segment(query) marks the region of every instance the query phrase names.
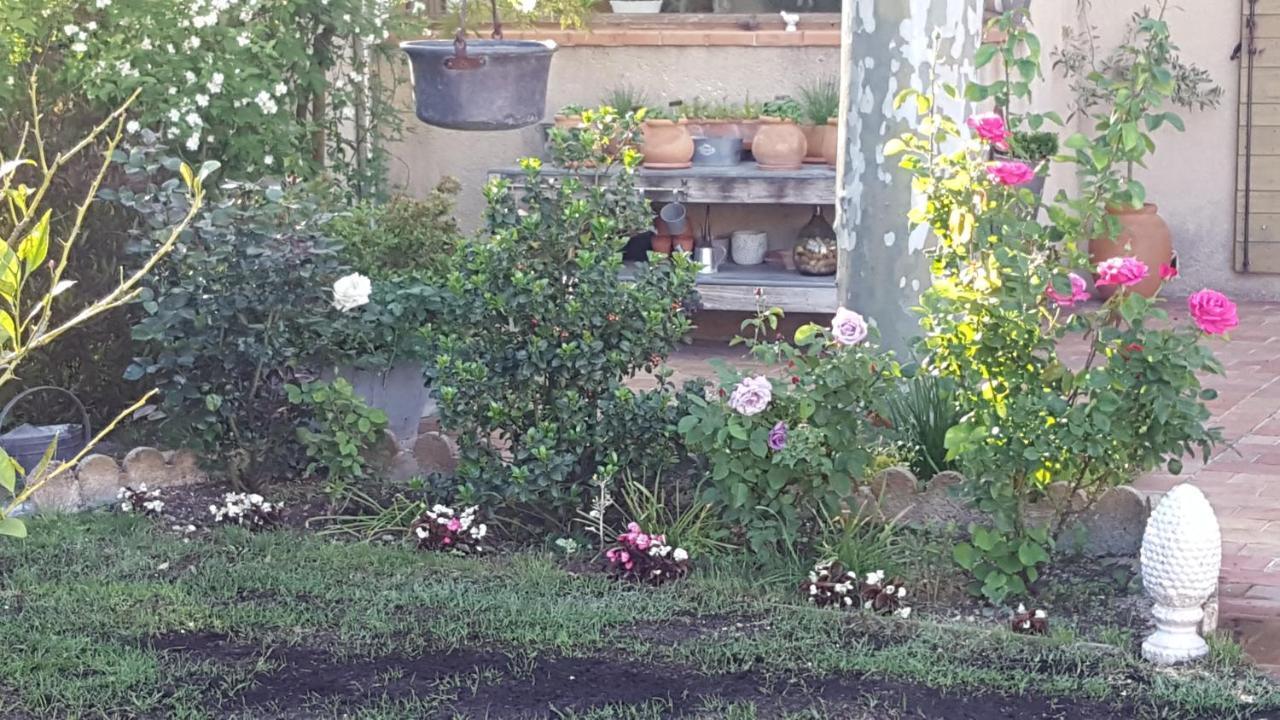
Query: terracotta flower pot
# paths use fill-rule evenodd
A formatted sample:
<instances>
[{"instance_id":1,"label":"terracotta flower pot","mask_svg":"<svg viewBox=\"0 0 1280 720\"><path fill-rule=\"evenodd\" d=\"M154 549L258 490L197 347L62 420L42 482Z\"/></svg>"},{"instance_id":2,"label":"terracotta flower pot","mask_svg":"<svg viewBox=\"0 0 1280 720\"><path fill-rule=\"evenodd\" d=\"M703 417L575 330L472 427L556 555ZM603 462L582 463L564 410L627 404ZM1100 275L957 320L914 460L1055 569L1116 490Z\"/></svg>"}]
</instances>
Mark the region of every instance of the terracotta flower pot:
<instances>
[{"instance_id":1,"label":"terracotta flower pot","mask_svg":"<svg viewBox=\"0 0 1280 720\"><path fill-rule=\"evenodd\" d=\"M734 137L741 137L741 129L738 123L730 120L716 119L690 120L691 135L713 138Z\"/></svg>"},{"instance_id":2,"label":"terracotta flower pot","mask_svg":"<svg viewBox=\"0 0 1280 720\"><path fill-rule=\"evenodd\" d=\"M759 130L760 124L759 120L739 120L736 124L740 135L743 140L743 149L747 151L752 150L754 139Z\"/></svg>"},{"instance_id":3,"label":"terracotta flower pot","mask_svg":"<svg viewBox=\"0 0 1280 720\"><path fill-rule=\"evenodd\" d=\"M807 142L807 151L803 162L807 164L820 164L826 162L821 154L828 132L828 125L818 125L806 124L800 126Z\"/></svg>"},{"instance_id":4,"label":"terracotta flower pot","mask_svg":"<svg viewBox=\"0 0 1280 720\"><path fill-rule=\"evenodd\" d=\"M651 247L654 252L662 254L668 254L672 251L673 243L672 235L661 235L655 234L652 238L651 243Z\"/></svg>"},{"instance_id":5,"label":"terracotta flower pot","mask_svg":"<svg viewBox=\"0 0 1280 720\"><path fill-rule=\"evenodd\" d=\"M793 122L774 118L761 118L761 125L753 143L753 153L760 168L768 170L789 170L801 168L808 148L804 133L798 125Z\"/></svg>"},{"instance_id":6,"label":"terracotta flower pot","mask_svg":"<svg viewBox=\"0 0 1280 720\"><path fill-rule=\"evenodd\" d=\"M643 127L643 142L641 148L644 158L643 167L657 169L677 169L690 167L694 151L694 143L685 120L676 121L661 119L645 120Z\"/></svg>"},{"instance_id":7,"label":"terracotta flower pot","mask_svg":"<svg viewBox=\"0 0 1280 720\"><path fill-rule=\"evenodd\" d=\"M694 249L695 245L695 241L691 232L672 237L673 249L691 253Z\"/></svg>"},{"instance_id":8,"label":"terracotta flower pot","mask_svg":"<svg viewBox=\"0 0 1280 720\"><path fill-rule=\"evenodd\" d=\"M569 116L568 115L556 114L554 117L554 123L556 127L564 129L575 129L583 127L583 122L580 116L575 115Z\"/></svg>"},{"instance_id":9,"label":"terracotta flower pot","mask_svg":"<svg viewBox=\"0 0 1280 720\"><path fill-rule=\"evenodd\" d=\"M836 167L838 158L838 121L835 119L829 119L827 125L821 150L821 154L825 163L832 167Z\"/></svg>"},{"instance_id":10,"label":"terracotta flower pot","mask_svg":"<svg viewBox=\"0 0 1280 720\"><path fill-rule=\"evenodd\" d=\"M1170 228L1159 215L1156 204L1147 203L1141 209L1125 208L1108 208L1107 212L1120 222L1122 229L1116 239L1094 238L1089 241L1089 254L1093 265L1115 257L1136 257L1148 266L1148 274L1142 281L1130 287L1132 291L1149 298L1158 290L1162 282L1160 275L1160 267L1171 262L1173 255ZM1109 298L1116 290L1113 286L1098 288L1098 295Z\"/></svg>"}]
</instances>

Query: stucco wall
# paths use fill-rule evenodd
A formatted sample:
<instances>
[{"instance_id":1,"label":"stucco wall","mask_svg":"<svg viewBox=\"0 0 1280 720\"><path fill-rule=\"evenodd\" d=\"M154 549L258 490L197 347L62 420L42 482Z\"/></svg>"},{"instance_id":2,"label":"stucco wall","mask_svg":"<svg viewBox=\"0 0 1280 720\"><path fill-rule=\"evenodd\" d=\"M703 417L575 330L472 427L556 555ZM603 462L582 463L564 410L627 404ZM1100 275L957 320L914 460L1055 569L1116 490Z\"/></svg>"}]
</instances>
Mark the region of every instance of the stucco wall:
<instances>
[{"instance_id":1,"label":"stucco wall","mask_svg":"<svg viewBox=\"0 0 1280 720\"><path fill-rule=\"evenodd\" d=\"M1231 246L1233 235L1236 172L1237 64L1228 58L1239 37L1239 0L1209 0L1189 10L1169 10L1173 36L1188 59L1206 68L1226 91L1220 109L1184 114L1186 133L1163 129L1156 135L1157 151L1149 167L1138 174L1172 228L1184 279L1179 289L1186 292L1208 285L1241 297L1280 299L1280 276L1236 274L1232 269ZM767 99L781 93L791 93L806 79L838 71L838 49L829 47L565 47L558 52L552 68L548 102L548 112L567 103L590 104L621 82L643 88L654 101L694 96ZM406 140L393 149L392 178L411 194L422 193L445 175L457 177L465 187L459 210L465 224L475 227L484 204L479 191L489 168L511 164L515 158L540 152L540 130L535 128L499 133L462 133L430 128L410 119ZM809 209L721 206L712 213L717 234L744 226L770 230L772 247L784 247L808 218ZM1046 54L1059 45L1062 27L1079 25L1075 1L1035 0L1033 11ZM1092 19L1107 46L1117 38L1130 14L1148 3L1143 0L1110 0L1094 4ZM1050 76L1037 96L1037 106L1065 111L1070 96L1064 80ZM1050 190L1072 180L1064 167L1050 183ZM411 107L411 93L405 87L400 94L406 111Z\"/></svg>"}]
</instances>

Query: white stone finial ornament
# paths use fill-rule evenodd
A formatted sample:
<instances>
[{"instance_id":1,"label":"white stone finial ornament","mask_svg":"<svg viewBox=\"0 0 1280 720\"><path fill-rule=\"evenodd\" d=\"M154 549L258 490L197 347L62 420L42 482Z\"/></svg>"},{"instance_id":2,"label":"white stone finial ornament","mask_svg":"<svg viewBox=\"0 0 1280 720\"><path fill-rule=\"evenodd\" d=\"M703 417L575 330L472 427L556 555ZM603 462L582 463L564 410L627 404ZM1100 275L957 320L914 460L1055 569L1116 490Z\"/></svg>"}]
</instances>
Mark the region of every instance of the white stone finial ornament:
<instances>
[{"instance_id":1,"label":"white stone finial ornament","mask_svg":"<svg viewBox=\"0 0 1280 720\"><path fill-rule=\"evenodd\" d=\"M1221 564L1221 533L1214 511L1203 493L1194 485L1183 483L1171 489L1159 503L1149 519L1143 538L1140 557L1144 587L1154 601L1153 613L1157 629L1142 643L1143 658L1158 664L1173 664L1203 657L1208 651L1207 644L1196 630L1203 615L1203 605L1216 588Z\"/></svg>"}]
</instances>

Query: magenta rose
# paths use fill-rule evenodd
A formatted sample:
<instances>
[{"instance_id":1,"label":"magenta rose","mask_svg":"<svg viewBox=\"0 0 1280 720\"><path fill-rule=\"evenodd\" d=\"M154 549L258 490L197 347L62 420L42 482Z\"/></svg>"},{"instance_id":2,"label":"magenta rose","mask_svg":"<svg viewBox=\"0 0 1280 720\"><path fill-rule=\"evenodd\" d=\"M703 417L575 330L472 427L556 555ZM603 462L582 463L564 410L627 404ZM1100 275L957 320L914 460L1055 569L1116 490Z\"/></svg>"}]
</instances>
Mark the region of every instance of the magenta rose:
<instances>
[{"instance_id":1,"label":"magenta rose","mask_svg":"<svg viewBox=\"0 0 1280 720\"><path fill-rule=\"evenodd\" d=\"M1057 292L1052 285L1046 288L1046 295L1060 307L1069 308L1080 302L1087 300L1090 296L1087 290L1086 280L1076 273L1069 273L1068 277L1071 285L1071 291L1068 296Z\"/></svg>"},{"instance_id":2,"label":"magenta rose","mask_svg":"<svg viewBox=\"0 0 1280 720\"><path fill-rule=\"evenodd\" d=\"M745 416L752 416L765 410L772 399L772 387L769 379L762 376L751 376L740 381L729 398L728 405L737 412Z\"/></svg>"},{"instance_id":3,"label":"magenta rose","mask_svg":"<svg viewBox=\"0 0 1280 720\"><path fill-rule=\"evenodd\" d=\"M1203 289L1188 297L1188 308L1195 323L1203 332L1210 334L1222 334L1234 328L1238 325L1237 305L1220 292L1209 289Z\"/></svg>"},{"instance_id":4,"label":"magenta rose","mask_svg":"<svg viewBox=\"0 0 1280 720\"><path fill-rule=\"evenodd\" d=\"M1034 169L1028 164L1017 161L998 161L987 164L986 169L989 176L997 183L1007 186L1014 186L1027 183L1036 178Z\"/></svg>"},{"instance_id":5,"label":"magenta rose","mask_svg":"<svg viewBox=\"0 0 1280 720\"><path fill-rule=\"evenodd\" d=\"M869 331L868 326L863 316L856 312L842 307L837 310L832 322L832 333L835 340L838 344L846 346L856 345L866 339Z\"/></svg>"},{"instance_id":6,"label":"magenta rose","mask_svg":"<svg viewBox=\"0 0 1280 720\"><path fill-rule=\"evenodd\" d=\"M999 150L1008 151L1009 147L1008 142L1010 135L1003 118L995 113L981 113L969 117L965 122L968 126L977 136L990 143Z\"/></svg>"},{"instance_id":7,"label":"magenta rose","mask_svg":"<svg viewBox=\"0 0 1280 720\"><path fill-rule=\"evenodd\" d=\"M1101 262L1097 265L1096 272L1097 278L1095 285L1099 287L1112 285L1131 286L1140 282L1147 276L1149 269L1145 263L1134 257L1116 257Z\"/></svg>"}]
</instances>

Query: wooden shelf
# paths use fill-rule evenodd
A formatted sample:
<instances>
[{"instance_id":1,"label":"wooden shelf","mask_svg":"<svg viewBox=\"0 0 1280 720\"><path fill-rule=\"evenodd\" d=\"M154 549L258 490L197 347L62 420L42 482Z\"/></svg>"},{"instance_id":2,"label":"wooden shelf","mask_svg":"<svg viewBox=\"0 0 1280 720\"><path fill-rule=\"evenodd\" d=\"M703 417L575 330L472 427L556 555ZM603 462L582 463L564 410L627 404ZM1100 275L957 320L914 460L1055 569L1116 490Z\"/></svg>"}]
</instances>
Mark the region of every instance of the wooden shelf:
<instances>
[{"instance_id":1,"label":"wooden shelf","mask_svg":"<svg viewBox=\"0 0 1280 720\"><path fill-rule=\"evenodd\" d=\"M639 169L638 184L648 197L655 200L674 200L677 191L684 191L684 202L711 204L725 203L764 204L834 205L835 201L836 174L834 169L823 165L808 165L796 170L762 170L753 161L727 167L694 166L686 169L670 170ZM518 179L524 174L517 166L492 170L490 175ZM544 166L542 175L554 177L567 175L566 169Z\"/></svg>"},{"instance_id":2,"label":"wooden shelf","mask_svg":"<svg viewBox=\"0 0 1280 720\"><path fill-rule=\"evenodd\" d=\"M774 265L767 264L744 266L726 262L715 273L699 274L698 289L705 309L714 310L754 311L757 307L755 292L759 288L764 296L763 304L767 307L780 307L786 312L833 312L837 305L836 276L809 276ZM629 277L638 263L627 262L622 276Z\"/></svg>"}]
</instances>

